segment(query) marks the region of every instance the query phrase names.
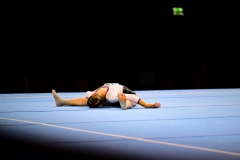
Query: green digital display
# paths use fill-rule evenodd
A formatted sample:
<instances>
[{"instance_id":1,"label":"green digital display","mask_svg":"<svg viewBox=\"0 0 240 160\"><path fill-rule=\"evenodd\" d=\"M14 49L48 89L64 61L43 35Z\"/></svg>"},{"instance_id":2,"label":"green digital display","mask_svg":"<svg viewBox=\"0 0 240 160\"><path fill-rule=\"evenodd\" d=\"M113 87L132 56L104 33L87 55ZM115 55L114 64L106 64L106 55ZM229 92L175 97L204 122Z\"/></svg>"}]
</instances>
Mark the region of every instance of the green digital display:
<instances>
[{"instance_id":1,"label":"green digital display","mask_svg":"<svg viewBox=\"0 0 240 160\"><path fill-rule=\"evenodd\" d=\"M183 10L184 12L183 8L179 7L173 7L173 15L178 16L183 16L184 15Z\"/></svg>"}]
</instances>

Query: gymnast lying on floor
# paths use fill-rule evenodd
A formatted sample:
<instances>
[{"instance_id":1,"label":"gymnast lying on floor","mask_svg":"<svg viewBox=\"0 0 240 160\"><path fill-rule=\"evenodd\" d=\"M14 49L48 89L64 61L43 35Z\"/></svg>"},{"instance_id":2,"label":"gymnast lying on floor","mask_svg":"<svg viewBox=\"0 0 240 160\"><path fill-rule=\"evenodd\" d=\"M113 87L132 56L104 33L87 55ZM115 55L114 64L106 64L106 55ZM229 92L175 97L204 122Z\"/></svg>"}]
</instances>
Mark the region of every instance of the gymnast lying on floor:
<instances>
[{"instance_id":1,"label":"gymnast lying on floor","mask_svg":"<svg viewBox=\"0 0 240 160\"><path fill-rule=\"evenodd\" d=\"M136 93L125 86L118 83L105 83L104 85L93 91L87 91L85 97L81 98L66 99L62 99L55 91L56 90L52 90L53 96L55 100L56 106L88 106L91 108L98 108L102 106L122 106L120 107L124 110L131 108L137 105L138 104L146 108L160 108L161 106L162 105L158 102L152 103L147 103L140 98L138 97Z\"/></svg>"}]
</instances>

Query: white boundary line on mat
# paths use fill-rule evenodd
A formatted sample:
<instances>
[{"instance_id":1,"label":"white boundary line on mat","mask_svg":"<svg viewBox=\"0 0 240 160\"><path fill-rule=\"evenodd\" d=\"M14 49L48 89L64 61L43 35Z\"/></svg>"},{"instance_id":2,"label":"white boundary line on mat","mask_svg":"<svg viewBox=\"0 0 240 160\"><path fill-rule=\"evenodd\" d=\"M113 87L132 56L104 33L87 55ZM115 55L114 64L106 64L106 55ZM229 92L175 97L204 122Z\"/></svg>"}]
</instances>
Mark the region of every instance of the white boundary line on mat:
<instances>
[{"instance_id":1,"label":"white boundary line on mat","mask_svg":"<svg viewBox=\"0 0 240 160\"><path fill-rule=\"evenodd\" d=\"M38 122L24 120L16 119L1 117L0 118L0 119L5 120L20 122L28 123L33 124L40 125L44 126L57 128L74 131L78 132L82 132L87 133L101 135L107 136L120 138L133 140L145 142L158 144L171 146L185 148L196 150L211 152L230 155L236 156L240 156L240 153L226 151L222 150L218 150L209 148L197 147L195 146L185 145L173 143L165 142L154 140L147 139L134 137L119 135L115 134L111 134L107 133L94 131L86 130L61 126L50 124Z\"/></svg>"}]
</instances>

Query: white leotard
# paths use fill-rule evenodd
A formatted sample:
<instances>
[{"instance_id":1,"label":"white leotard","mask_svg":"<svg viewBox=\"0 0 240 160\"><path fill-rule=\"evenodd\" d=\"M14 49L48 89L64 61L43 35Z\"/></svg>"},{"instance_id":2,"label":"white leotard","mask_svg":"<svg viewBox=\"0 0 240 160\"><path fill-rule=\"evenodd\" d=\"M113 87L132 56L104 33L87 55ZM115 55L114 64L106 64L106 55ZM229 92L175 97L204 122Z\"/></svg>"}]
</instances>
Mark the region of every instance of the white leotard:
<instances>
[{"instance_id":1,"label":"white leotard","mask_svg":"<svg viewBox=\"0 0 240 160\"><path fill-rule=\"evenodd\" d=\"M107 101L105 102L114 103L119 101L118 95L119 93L122 94L123 92L123 85L121 85L117 83L105 83L105 84L92 92L93 91L87 91L85 97L90 98L88 97L92 96L92 94L101 88L105 87L108 88L105 99ZM127 99L135 103L138 103L140 99L140 98L133 94L125 94L126 98Z\"/></svg>"}]
</instances>

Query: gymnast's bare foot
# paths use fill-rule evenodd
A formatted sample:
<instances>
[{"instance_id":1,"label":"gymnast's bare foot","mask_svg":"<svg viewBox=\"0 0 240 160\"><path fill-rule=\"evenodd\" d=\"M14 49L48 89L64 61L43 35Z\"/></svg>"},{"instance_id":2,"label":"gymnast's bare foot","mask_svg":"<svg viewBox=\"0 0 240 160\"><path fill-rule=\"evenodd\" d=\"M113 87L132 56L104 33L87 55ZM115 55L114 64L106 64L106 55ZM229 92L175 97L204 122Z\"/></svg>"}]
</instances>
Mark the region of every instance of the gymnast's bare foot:
<instances>
[{"instance_id":1,"label":"gymnast's bare foot","mask_svg":"<svg viewBox=\"0 0 240 160\"><path fill-rule=\"evenodd\" d=\"M56 90L52 90L53 98L54 96L56 106L62 106L66 104L65 100L64 100L61 98L60 97L55 91Z\"/></svg>"},{"instance_id":2,"label":"gymnast's bare foot","mask_svg":"<svg viewBox=\"0 0 240 160\"><path fill-rule=\"evenodd\" d=\"M122 109L125 110L127 109L126 96L123 94L118 94L119 102Z\"/></svg>"}]
</instances>

